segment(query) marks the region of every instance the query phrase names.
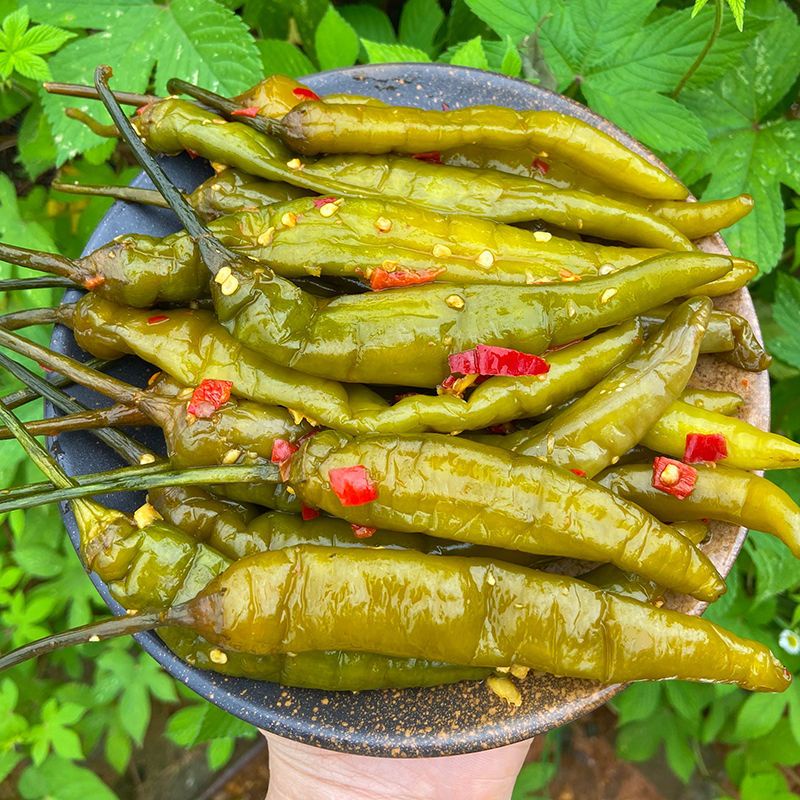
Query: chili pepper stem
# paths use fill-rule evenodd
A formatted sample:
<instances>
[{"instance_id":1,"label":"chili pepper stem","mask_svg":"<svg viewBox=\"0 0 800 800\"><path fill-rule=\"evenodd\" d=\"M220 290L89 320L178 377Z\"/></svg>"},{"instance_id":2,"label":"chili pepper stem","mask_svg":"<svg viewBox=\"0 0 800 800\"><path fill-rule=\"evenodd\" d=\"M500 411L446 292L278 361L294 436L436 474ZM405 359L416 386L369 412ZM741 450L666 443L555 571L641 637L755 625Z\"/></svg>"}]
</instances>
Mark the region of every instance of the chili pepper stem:
<instances>
[{"instance_id":1,"label":"chili pepper stem","mask_svg":"<svg viewBox=\"0 0 800 800\"><path fill-rule=\"evenodd\" d=\"M181 79L173 78L168 81L167 88L171 94L185 94L214 110L219 111L228 116L242 109L242 105L213 92ZM271 119L258 115L254 117L247 116L237 117L236 121L244 123L263 133L270 135L280 135L283 131L283 127L278 120Z\"/></svg>"},{"instance_id":2,"label":"chili pepper stem","mask_svg":"<svg viewBox=\"0 0 800 800\"><path fill-rule=\"evenodd\" d=\"M75 279L78 268L75 262L60 255L27 249L6 243L0 242L0 261L5 261L9 263L65 278Z\"/></svg>"},{"instance_id":3,"label":"chili pepper stem","mask_svg":"<svg viewBox=\"0 0 800 800\"><path fill-rule=\"evenodd\" d=\"M34 308L8 313L0 316L0 327L5 329L11 331L26 327L38 325L54 324L57 320L57 315L54 308Z\"/></svg>"},{"instance_id":4,"label":"chili pepper stem","mask_svg":"<svg viewBox=\"0 0 800 800\"><path fill-rule=\"evenodd\" d=\"M64 112L67 117L83 124L90 129L93 133L104 138L119 138L120 134L116 126L112 124L104 124L87 113L75 107L67 107Z\"/></svg>"},{"instance_id":5,"label":"chili pepper stem","mask_svg":"<svg viewBox=\"0 0 800 800\"><path fill-rule=\"evenodd\" d=\"M139 633L159 627L166 624L180 624L184 615L184 606L177 606L167 610L138 613L93 623L67 631L49 636L18 648L0 657L0 672L18 665L23 662L67 647Z\"/></svg>"},{"instance_id":6,"label":"chili pepper stem","mask_svg":"<svg viewBox=\"0 0 800 800\"><path fill-rule=\"evenodd\" d=\"M71 288L75 286L75 282L69 278L57 277L41 277L39 278L28 278L0 280L0 293L5 292L47 288Z\"/></svg>"},{"instance_id":7,"label":"chili pepper stem","mask_svg":"<svg viewBox=\"0 0 800 800\"><path fill-rule=\"evenodd\" d=\"M78 84L55 82L44 82L43 87L47 93L89 99L100 99L96 87ZM120 104L140 107L159 100L159 96L125 92L115 92L115 96Z\"/></svg>"},{"instance_id":8,"label":"chili pepper stem","mask_svg":"<svg viewBox=\"0 0 800 800\"><path fill-rule=\"evenodd\" d=\"M33 436L55 436L65 432L88 430L119 425L140 425L153 424L147 416L137 409L118 404L106 409L92 410L86 410L59 417L46 418L26 423L26 428ZM15 438L8 428L0 428L0 441ZM59 406L59 401L53 401Z\"/></svg>"},{"instance_id":9,"label":"chili pepper stem","mask_svg":"<svg viewBox=\"0 0 800 800\"><path fill-rule=\"evenodd\" d=\"M72 184L54 181L51 185L52 189L69 194L73 194L108 197L129 202L168 208L168 203L157 190L129 186L95 185Z\"/></svg>"},{"instance_id":10,"label":"chili pepper stem","mask_svg":"<svg viewBox=\"0 0 800 800\"><path fill-rule=\"evenodd\" d=\"M29 358L59 373L84 386L128 405L136 405L143 391L66 356L54 352L16 334L0 329L0 344L18 354ZM58 312L63 310L63 305Z\"/></svg>"}]
</instances>

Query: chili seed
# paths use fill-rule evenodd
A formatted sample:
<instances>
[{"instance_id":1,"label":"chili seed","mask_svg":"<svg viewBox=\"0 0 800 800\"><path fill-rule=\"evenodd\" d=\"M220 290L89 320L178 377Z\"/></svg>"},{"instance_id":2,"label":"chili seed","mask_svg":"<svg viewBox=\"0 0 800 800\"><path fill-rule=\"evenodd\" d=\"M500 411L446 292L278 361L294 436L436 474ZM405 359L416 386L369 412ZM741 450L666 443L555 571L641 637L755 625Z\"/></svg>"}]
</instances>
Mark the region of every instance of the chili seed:
<instances>
[{"instance_id":1,"label":"chili seed","mask_svg":"<svg viewBox=\"0 0 800 800\"><path fill-rule=\"evenodd\" d=\"M225 283L225 282L232 274L231 268L227 266L223 266L217 273L214 278L215 282L221 285Z\"/></svg>"},{"instance_id":2,"label":"chili seed","mask_svg":"<svg viewBox=\"0 0 800 800\"><path fill-rule=\"evenodd\" d=\"M319 211L321 216L326 217L330 217L338 211L339 206L335 202L327 203L320 207Z\"/></svg>"},{"instance_id":3,"label":"chili seed","mask_svg":"<svg viewBox=\"0 0 800 800\"><path fill-rule=\"evenodd\" d=\"M297 223L297 215L292 212L287 212L282 215L281 219L281 223L284 227L289 228L294 227Z\"/></svg>"},{"instance_id":4,"label":"chili seed","mask_svg":"<svg viewBox=\"0 0 800 800\"><path fill-rule=\"evenodd\" d=\"M538 242L548 242L553 238L551 233L546 231L535 231L533 235L534 240Z\"/></svg>"},{"instance_id":5,"label":"chili seed","mask_svg":"<svg viewBox=\"0 0 800 800\"><path fill-rule=\"evenodd\" d=\"M432 255L437 258L445 258L450 257L452 253L451 249L447 246L443 244L435 244L432 249Z\"/></svg>"},{"instance_id":6,"label":"chili seed","mask_svg":"<svg viewBox=\"0 0 800 800\"><path fill-rule=\"evenodd\" d=\"M456 294L452 294L447 297L445 301L448 307L457 310L462 310L465 306L465 300L460 296Z\"/></svg>"},{"instance_id":7,"label":"chili seed","mask_svg":"<svg viewBox=\"0 0 800 800\"><path fill-rule=\"evenodd\" d=\"M146 502L135 511L133 516L136 524L139 529L144 529L157 520L164 519L155 508L148 502Z\"/></svg>"},{"instance_id":8,"label":"chili seed","mask_svg":"<svg viewBox=\"0 0 800 800\"><path fill-rule=\"evenodd\" d=\"M239 459L243 452L239 449L229 449L223 456L222 460L222 464L227 465L233 464Z\"/></svg>"},{"instance_id":9,"label":"chili seed","mask_svg":"<svg viewBox=\"0 0 800 800\"><path fill-rule=\"evenodd\" d=\"M519 665L512 665L510 668L511 675L516 678L520 680L526 678L531 668L525 666Z\"/></svg>"},{"instance_id":10,"label":"chili seed","mask_svg":"<svg viewBox=\"0 0 800 800\"><path fill-rule=\"evenodd\" d=\"M298 158L294 158L287 162L287 167L294 170L301 169L303 165L302 161Z\"/></svg>"},{"instance_id":11,"label":"chili seed","mask_svg":"<svg viewBox=\"0 0 800 800\"><path fill-rule=\"evenodd\" d=\"M680 478L680 473L678 467L673 464L668 464L663 470L659 477L661 482L666 485L671 486L676 484Z\"/></svg>"},{"instance_id":12,"label":"chili seed","mask_svg":"<svg viewBox=\"0 0 800 800\"><path fill-rule=\"evenodd\" d=\"M378 231L385 233L391 231L392 227L392 221L385 217L380 217L375 221L375 226Z\"/></svg>"},{"instance_id":13,"label":"chili seed","mask_svg":"<svg viewBox=\"0 0 800 800\"><path fill-rule=\"evenodd\" d=\"M485 268L489 268L494 264L495 258L492 252L488 250L484 250L477 256L476 262L480 267Z\"/></svg>"},{"instance_id":14,"label":"chili seed","mask_svg":"<svg viewBox=\"0 0 800 800\"><path fill-rule=\"evenodd\" d=\"M212 662L216 664L226 664L228 660L228 656L222 651L216 648L212 648L209 652L209 657Z\"/></svg>"},{"instance_id":15,"label":"chili seed","mask_svg":"<svg viewBox=\"0 0 800 800\"><path fill-rule=\"evenodd\" d=\"M221 286L221 293L226 296L229 296L233 294L238 290L239 286L238 280L234 275L230 275L224 282Z\"/></svg>"},{"instance_id":16,"label":"chili seed","mask_svg":"<svg viewBox=\"0 0 800 800\"><path fill-rule=\"evenodd\" d=\"M611 264L604 264L598 269L598 274L602 276L610 274L615 271L615 267Z\"/></svg>"},{"instance_id":17,"label":"chili seed","mask_svg":"<svg viewBox=\"0 0 800 800\"><path fill-rule=\"evenodd\" d=\"M618 293L618 289L612 287L603 291L600 297L600 303L604 304L608 302Z\"/></svg>"},{"instance_id":18,"label":"chili seed","mask_svg":"<svg viewBox=\"0 0 800 800\"><path fill-rule=\"evenodd\" d=\"M139 465L145 465L150 464L155 462L157 460L153 454L145 453L139 459Z\"/></svg>"},{"instance_id":19,"label":"chili seed","mask_svg":"<svg viewBox=\"0 0 800 800\"><path fill-rule=\"evenodd\" d=\"M271 226L257 237L257 241L260 246L265 246L271 243L273 239L275 230L274 226Z\"/></svg>"}]
</instances>

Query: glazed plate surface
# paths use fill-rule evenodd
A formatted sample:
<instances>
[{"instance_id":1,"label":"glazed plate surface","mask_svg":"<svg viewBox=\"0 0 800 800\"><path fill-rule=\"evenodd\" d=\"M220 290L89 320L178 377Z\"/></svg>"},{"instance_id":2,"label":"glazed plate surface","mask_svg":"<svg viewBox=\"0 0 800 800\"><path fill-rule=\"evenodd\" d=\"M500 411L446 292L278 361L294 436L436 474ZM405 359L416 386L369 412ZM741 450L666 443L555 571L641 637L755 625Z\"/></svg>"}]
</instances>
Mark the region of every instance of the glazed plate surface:
<instances>
[{"instance_id":1,"label":"glazed plate surface","mask_svg":"<svg viewBox=\"0 0 800 800\"><path fill-rule=\"evenodd\" d=\"M169 673L201 695L244 720L276 734L326 748L374 756L420 757L458 754L497 747L528 738L581 716L609 700L620 688L537 674L520 683L523 704L513 709L478 681L425 689L341 693L287 688L274 684L225 676L196 669L176 658L153 632L137 636L139 642ZM582 118L659 164L656 158L619 129L573 101L521 81L470 69L438 64L386 64L346 69L313 75L304 81L319 94L342 92L374 96L389 103L435 109L446 103L451 109L484 103L523 109L553 109ZM750 374L710 357L702 357L692 384L708 388L736 391L746 399L740 416L763 429L769 424L769 387L766 373ZM85 252L92 251L119 234L135 232L161 236L179 228L171 212L118 202L110 210L88 241ZM50 447L68 473L73 475L120 467L122 461L88 433L68 433L50 441ZM728 572L744 540L745 530L716 523L704 548L723 574ZM190 190L212 173L206 162L183 156L161 160L167 171L183 189ZM154 369L129 357L113 365L109 373L142 386ZM744 290L716 301L717 306L743 315L759 332L750 295ZM84 359L69 330L58 327L51 341L56 350ZM131 511L142 502L141 496L131 494L100 497L101 503ZM155 428L132 431L137 438L163 452L163 440ZM95 574L90 577L110 609L117 614L124 612ZM73 394L94 408L109 405L105 399L79 388ZM69 535L77 550L79 538L74 518L65 506L63 512ZM685 611L698 614L704 606L681 597L671 604ZM721 237L703 241L703 250L727 253ZM70 289L65 300L76 300L80 293ZM134 185L149 185L141 175Z\"/></svg>"}]
</instances>

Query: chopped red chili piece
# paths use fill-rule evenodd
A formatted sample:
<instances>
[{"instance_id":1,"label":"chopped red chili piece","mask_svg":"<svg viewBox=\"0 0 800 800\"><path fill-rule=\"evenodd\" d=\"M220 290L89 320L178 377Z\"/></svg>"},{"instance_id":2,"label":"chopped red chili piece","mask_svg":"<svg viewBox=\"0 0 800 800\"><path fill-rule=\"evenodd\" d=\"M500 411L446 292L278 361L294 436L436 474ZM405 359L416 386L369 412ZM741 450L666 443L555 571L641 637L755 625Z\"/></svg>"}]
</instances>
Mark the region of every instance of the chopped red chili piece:
<instances>
[{"instance_id":1,"label":"chopped red chili piece","mask_svg":"<svg viewBox=\"0 0 800 800\"><path fill-rule=\"evenodd\" d=\"M496 375L511 376L524 376L545 374L549 371L550 367L546 360L536 355L528 354L512 349L494 346L478 345L476 348L449 356L449 365L452 372L464 374L478 374L482 376Z\"/></svg>"},{"instance_id":2,"label":"chopped red chili piece","mask_svg":"<svg viewBox=\"0 0 800 800\"><path fill-rule=\"evenodd\" d=\"M195 159L199 157L199 153L196 151L192 149L188 148L184 151L188 154L191 159Z\"/></svg>"},{"instance_id":3,"label":"chopped red chili piece","mask_svg":"<svg viewBox=\"0 0 800 800\"><path fill-rule=\"evenodd\" d=\"M297 445L283 439L276 439L273 444L271 455L271 459L272 463L281 464L285 462L299 449Z\"/></svg>"},{"instance_id":4,"label":"chopped red chili piece","mask_svg":"<svg viewBox=\"0 0 800 800\"><path fill-rule=\"evenodd\" d=\"M487 429L493 434L500 435L506 435L514 430L514 425L511 423L504 423L491 426Z\"/></svg>"},{"instance_id":5,"label":"chopped red chili piece","mask_svg":"<svg viewBox=\"0 0 800 800\"><path fill-rule=\"evenodd\" d=\"M231 116L239 116L253 118L258 115L259 109L257 106L253 106L249 107L245 107L236 109L230 112Z\"/></svg>"},{"instance_id":6,"label":"chopped red chili piece","mask_svg":"<svg viewBox=\"0 0 800 800\"><path fill-rule=\"evenodd\" d=\"M305 87L297 87L292 90L293 94L297 97L310 100L320 100L321 98L316 93L309 89Z\"/></svg>"},{"instance_id":7,"label":"chopped red chili piece","mask_svg":"<svg viewBox=\"0 0 800 800\"><path fill-rule=\"evenodd\" d=\"M545 175L549 172L550 167L548 163L538 158L536 158L532 161L531 168L539 172L540 174Z\"/></svg>"},{"instance_id":8,"label":"chopped red chili piece","mask_svg":"<svg viewBox=\"0 0 800 800\"><path fill-rule=\"evenodd\" d=\"M355 537L360 539L367 538L371 537L377 530L377 528L366 526L351 524L352 529Z\"/></svg>"},{"instance_id":9,"label":"chopped red chili piece","mask_svg":"<svg viewBox=\"0 0 800 800\"><path fill-rule=\"evenodd\" d=\"M427 152L412 154L412 158L419 160L425 161L430 163L441 164L441 153L438 151L431 151Z\"/></svg>"},{"instance_id":10,"label":"chopped red chili piece","mask_svg":"<svg viewBox=\"0 0 800 800\"><path fill-rule=\"evenodd\" d=\"M224 380L205 379L195 388L187 408L188 412L198 418L208 418L231 398L232 382Z\"/></svg>"},{"instance_id":11,"label":"chopped red chili piece","mask_svg":"<svg viewBox=\"0 0 800 800\"><path fill-rule=\"evenodd\" d=\"M377 488L370 478L366 468L362 465L330 469L328 475L331 487L343 506L354 506L361 505L371 502L377 498L378 494Z\"/></svg>"},{"instance_id":12,"label":"chopped red chili piece","mask_svg":"<svg viewBox=\"0 0 800 800\"><path fill-rule=\"evenodd\" d=\"M370 286L375 291L384 289L420 285L434 281L444 270L434 268L419 270L396 270L391 272L379 267L374 269L370 277Z\"/></svg>"},{"instance_id":13,"label":"chopped red chili piece","mask_svg":"<svg viewBox=\"0 0 800 800\"><path fill-rule=\"evenodd\" d=\"M90 291L95 289L102 285L105 281L105 277L101 275L96 275L90 277L83 281L83 287Z\"/></svg>"},{"instance_id":14,"label":"chopped red chili piece","mask_svg":"<svg viewBox=\"0 0 800 800\"><path fill-rule=\"evenodd\" d=\"M580 477L586 477L586 473L584 470L577 468L571 468L570 471L576 475Z\"/></svg>"},{"instance_id":15,"label":"chopped red chili piece","mask_svg":"<svg viewBox=\"0 0 800 800\"><path fill-rule=\"evenodd\" d=\"M152 316L147 319L147 325L155 325L168 320L170 318L166 315L160 314L162 315L156 315Z\"/></svg>"},{"instance_id":16,"label":"chopped red chili piece","mask_svg":"<svg viewBox=\"0 0 800 800\"><path fill-rule=\"evenodd\" d=\"M320 512L319 510L305 505L301 505L301 517L304 521L308 521L316 518L320 516Z\"/></svg>"},{"instance_id":17,"label":"chopped red chili piece","mask_svg":"<svg viewBox=\"0 0 800 800\"><path fill-rule=\"evenodd\" d=\"M688 463L707 462L716 462L728 456L727 440L723 434L708 434L688 433L686 437L685 444L684 461Z\"/></svg>"},{"instance_id":18,"label":"chopped red chili piece","mask_svg":"<svg viewBox=\"0 0 800 800\"><path fill-rule=\"evenodd\" d=\"M695 468L676 460L661 456L654 458L652 483L653 487L682 500L689 496L693 491L697 480L698 474Z\"/></svg>"},{"instance_id":19,"label":"chopped red chili piece","mask_svg":"<svg viewBox=\"0 0 800 800\"><path fill-rule=\"evenodd\" d=\"M313 204L316 208L320 208L328 204L336 202L337 198L333 197L316 197L311 200Z\"/></svg>"}]
</instances>

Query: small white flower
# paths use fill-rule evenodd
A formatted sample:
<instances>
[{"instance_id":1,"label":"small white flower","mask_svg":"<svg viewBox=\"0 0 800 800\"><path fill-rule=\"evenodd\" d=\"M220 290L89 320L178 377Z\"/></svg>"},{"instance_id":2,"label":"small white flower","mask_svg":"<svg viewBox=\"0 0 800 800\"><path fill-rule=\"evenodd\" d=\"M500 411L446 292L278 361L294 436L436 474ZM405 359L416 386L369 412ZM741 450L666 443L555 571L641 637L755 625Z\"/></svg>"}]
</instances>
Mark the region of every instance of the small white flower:
<instances>
[{"instance_id":1,"label":"small white flower","mask_svg":"<svg viewBox=\"0 0 800 800\"><path fill-rule=\"evenodd\" d=\"M781 631L779 638L779 644L782 649L788 653L794 655L800 654L800 636L794 630L785 629Z\"/></svg>"}]
</instances>

